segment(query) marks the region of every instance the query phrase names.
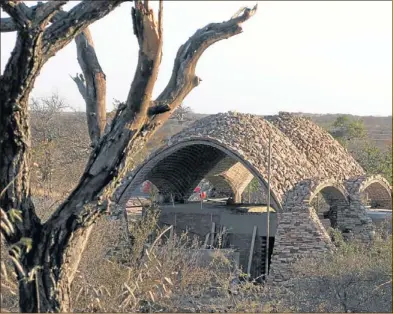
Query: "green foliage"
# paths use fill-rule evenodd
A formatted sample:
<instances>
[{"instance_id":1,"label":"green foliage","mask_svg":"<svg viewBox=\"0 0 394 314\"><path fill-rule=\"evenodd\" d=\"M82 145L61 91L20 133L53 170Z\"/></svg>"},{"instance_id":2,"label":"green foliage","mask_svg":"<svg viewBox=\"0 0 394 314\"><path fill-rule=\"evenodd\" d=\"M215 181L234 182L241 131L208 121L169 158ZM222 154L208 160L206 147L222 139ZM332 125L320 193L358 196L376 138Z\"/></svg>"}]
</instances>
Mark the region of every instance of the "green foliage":
<instances>
[{"instance_id":1,"label":"green foliage","mask_svg":"<svg viewBox=\"0 0 394 314\"><path fill-rule=\"evenodd\" d=\"M337 118L332 125L329 132L338 142L346 148L352 146L351 153L356 160L363 168L367 173L369 175L379 174L382 175L392 184L392 176L393 172L392 167L392 144L383 150L378 147L370 141L368 140L367 135L366 128L362 120L358 119L353 119L346 115L342 115Z\"/></svg>"},{"instance_id":2,"label":"green foliage","mask_svg":"<svg viewBox=\"0 0 394 314\"><path fill-rule=\"evenodd\" d=\"M393 176L392 159L392 147L391 145L383 151L373 144L369 142L363 142L359 147L359 148L355 150L353 154L355 158L363 168L364 168L368 175L379 174L383 175L392 185Z\"/></svg>"},{"instance_id":3,"label":"green foliage","mask_svg":"<svg viewBox=\"0 0 394 314\"><path fill-rule=\"evenodd\" d=\"M338 140L343 144L349 141L356 139L365 139L367 135L366 128L363 121L360 119L352 119L345 115L338 117L334 122L330 131L331 135Z\"/></svg>"}]
</instances>

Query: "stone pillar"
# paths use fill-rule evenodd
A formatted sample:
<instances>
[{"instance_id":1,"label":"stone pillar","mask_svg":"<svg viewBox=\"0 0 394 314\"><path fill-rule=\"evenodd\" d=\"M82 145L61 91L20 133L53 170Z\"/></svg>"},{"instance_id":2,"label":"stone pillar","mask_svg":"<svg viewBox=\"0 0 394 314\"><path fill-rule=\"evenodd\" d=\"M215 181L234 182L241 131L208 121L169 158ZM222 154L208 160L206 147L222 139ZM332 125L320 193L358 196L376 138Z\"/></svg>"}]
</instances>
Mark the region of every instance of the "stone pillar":
<instances>
[{"instance_id":1,"label":"stone pillar","mask_svg":"<svg viewBox=\"0 0 394 314\"><path fill-rule=\"evenodd\" d=\"M285 281L291 278L292 263L297 259L308 254L317 254L326 252L334 248L330 238L315 212L313 208L309 207L306 211L305 209L289 212L277 213L278 225L275 237L275 243L271 260L271 265L268 278L268 282L276 282Z\"/></svg>"},{"instance_id":2,"label":"stone pillar","mask_svg":"<svg viewBox=\"0 0 394 314\"><path fill-rule=\"evenodd\" d=\"M337 214L337 228L343 232L350 231L353 237L360 240L364 242L369 242L373 238L374 234L374 228L372 220L367 214L365 205L363 203L359 195L352 195L350 199L350 204L346 206L341 207Z\"/></svg>"},{"instance_id":3,"label":"stone pillar","mask_svg":"<svg viewBox=\"0 0 394 314\"><path fill-rule=\"evenodd\" d=\"M238 190L237 188L234 192L233 197L234 203L238 204L241 203L242 203L242 193L243 191Z\"/></svg>"}]
</instances>

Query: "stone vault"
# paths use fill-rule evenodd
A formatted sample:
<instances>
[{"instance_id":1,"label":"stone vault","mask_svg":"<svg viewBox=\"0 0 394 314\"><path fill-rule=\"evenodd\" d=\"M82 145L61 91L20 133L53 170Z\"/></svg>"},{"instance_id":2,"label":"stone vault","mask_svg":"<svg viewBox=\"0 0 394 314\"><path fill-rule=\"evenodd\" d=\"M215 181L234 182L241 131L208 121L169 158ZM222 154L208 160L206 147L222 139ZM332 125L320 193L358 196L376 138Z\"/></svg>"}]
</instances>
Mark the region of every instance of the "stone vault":
<instances>
[{"instance_id":1,"label":"stone vault","mask_svg":"<svg viewBox=\"0 0 394 314\"><path fill-rule=\"evenodd\" d=\"M275 116L261 117L253 115L228 112L209 116L197 121L171 138L168 143L151 154L146 160L127 175L116 195L117 204L125 205L134 190L145 180L151 181L163 195L173 195L176 201L184 201L190 196L197 185L204 177L214 184L230 191L238 201L242 192L254 176L267 191L269 132L272 140L271 177L271 192L272 207L276 208L278 225L272 264L272 273L280 280L284 278L287 270L283 266L302 253L330 249L330 239L311 203L313 198L319 193L323 195L335 215L335 223L344 231L351 231L367 238L371 232L371 222L365 214L364 198L366 194L377 202L379 206L391 206L392 194L390 185L381 176L367 177L365 172L349 153L327 132L306 118L286 113L281 113Z\"/></svg>"}]
</instances>

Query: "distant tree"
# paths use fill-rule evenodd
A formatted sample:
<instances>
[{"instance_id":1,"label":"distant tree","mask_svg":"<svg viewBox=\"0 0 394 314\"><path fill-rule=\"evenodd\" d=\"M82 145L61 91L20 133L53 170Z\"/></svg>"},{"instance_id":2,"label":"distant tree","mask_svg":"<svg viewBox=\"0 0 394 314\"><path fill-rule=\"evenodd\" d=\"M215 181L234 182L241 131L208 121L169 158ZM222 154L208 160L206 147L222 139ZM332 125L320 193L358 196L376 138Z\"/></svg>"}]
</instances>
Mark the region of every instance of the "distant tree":
<instances>
[{"instance_id":1,"label":"distant tree","mask_svg":"<svg viewBox=\"0 0 394 314\"><path fill-rule=\"evenodd\" d=\"M185 121L190 120L186 117L191 113L192 113L192 109L190 107L186 106L182 103L173 113L171 117L171 119L175 119L177 120L179 124L183 124Z\"/></svg>"},{"instance_id":2,"label":"distant tree","mask_svg":"<svg viewBox=\"0 0 394 314\"><path fill-rule=\"evenodd\" d=\"M364 169L368 175L381 174L392 184L392 145L388 145L386 149L383 150L371 142L368 138L366 128L364 122L360 119L355 119L343 114L336 119L329 129L329 133L345 147L349 150L352 155Z\"/></svg>"},{"instance_id":3,"label":"distant tree","mask_svg":"<svg viewBox=\"0 0 394 314\"><path fill-rule=\"evenodd\" d=\"M34 165L38 172L37 176L39 184L44 189L44 196L48 196L52 191L52 175L54 167L54 143L60 136L60 131L56 122L59 112L67 107L58 94L54 94L47 98L39 99L31 99L30 108L32 115L34 115L34 124L32 124L32 128L34 140L33 153L33 158L37 161Z\"/></svg>"},{"instance_id":4,"label":"distant tree","mask_svg":"<svg viewBox=\"0 0 394 314\"><path fill-rule=\"evenodd\" d=\"M353 119L346 115L342 115L337 118L329 129L329 133L335 138L343 145L347 147L351 141L356 140L360 140L365 139L367 135L366 128L364 122L360 119Z\"/></svg>"},{"instance_id":5,"label":"distant tree","mask_svg":"<svg viewBox=\"0 0 394 314\"><path fill-rule=\"evenodd\" d=\"M35 196L41 196L41 192L46 196L54 196L55 191L55 194L67 192L74 186L80 175L87 158L90 152L89 141L86 130L86 121L81 114L73 112L64 112L65 109L71 109L66 103L57 93L54 93L47 97L37 98L33 98L29 104L31 117L32 141L32 158L34 169L31 177L32 191Z\"/></svg>"},{"instance_id":6,"label":"distant tree","mask_svg":"<svg viewBox=\"0 0 394 314\"><path fill-rule=\"evenodd\" d=\"M367 173L368 175L379 174L383 175L392 185L393 176L392 157L392 145L388 146L384 151L372 143L365 140L353 153L354 157Z\"/></svg>"}]
</instances>

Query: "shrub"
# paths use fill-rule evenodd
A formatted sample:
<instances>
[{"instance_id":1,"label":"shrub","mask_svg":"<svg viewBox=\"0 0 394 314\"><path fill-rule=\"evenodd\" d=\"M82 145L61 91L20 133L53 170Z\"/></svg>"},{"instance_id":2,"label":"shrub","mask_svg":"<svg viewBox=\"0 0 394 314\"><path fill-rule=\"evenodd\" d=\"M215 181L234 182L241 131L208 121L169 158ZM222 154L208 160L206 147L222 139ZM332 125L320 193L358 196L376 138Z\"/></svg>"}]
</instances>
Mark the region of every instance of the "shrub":
<instances>
[{"instance_id":1,"label":"shrub","mask_svg":"<svg viewBox=\"0 0 394 314\"><path fill-rule=\"evenodd\" d=\"M355 241L344 242L337 232L334 237L337 247L335 253L328 253L322 256L299 260L294 266L294 277L290 282L286 302L294 307L297 311L306 312L392 312L392 238L378 233L372 243L366 244Z\"/></svg>"}]
</instances>

